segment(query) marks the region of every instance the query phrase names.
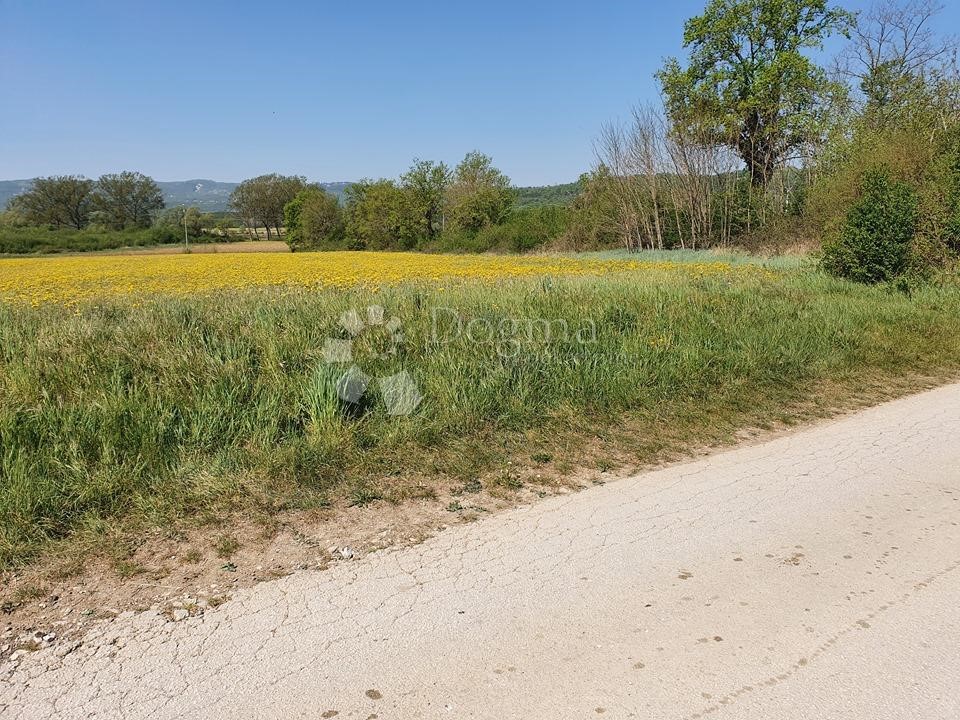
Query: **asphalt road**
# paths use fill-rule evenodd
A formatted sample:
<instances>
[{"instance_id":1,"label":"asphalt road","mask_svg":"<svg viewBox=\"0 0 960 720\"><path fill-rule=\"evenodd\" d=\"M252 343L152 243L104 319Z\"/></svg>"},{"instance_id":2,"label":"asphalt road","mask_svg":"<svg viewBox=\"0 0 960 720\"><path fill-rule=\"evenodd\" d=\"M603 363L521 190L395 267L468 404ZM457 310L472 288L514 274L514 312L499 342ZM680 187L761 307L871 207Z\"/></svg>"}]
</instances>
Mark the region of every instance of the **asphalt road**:
<instances>
[{"instance_id":1,"label":"asphalt road","mask_svg":"<svg viewBox=\"0 0 960 720\"><path fill-rule=\"evenodd\" d=\"M339 563L323 573L301 573L242 592L215 612L173 624L147 614L112 621L62 657L64 649L35 652L0 685L0 713L6 718L88 717L105 718L467 718L559 720L582 718L960 718L960 385L952 385L780 438L546 501L443 532L425 543Z\"/></svg>"}]
</instances>

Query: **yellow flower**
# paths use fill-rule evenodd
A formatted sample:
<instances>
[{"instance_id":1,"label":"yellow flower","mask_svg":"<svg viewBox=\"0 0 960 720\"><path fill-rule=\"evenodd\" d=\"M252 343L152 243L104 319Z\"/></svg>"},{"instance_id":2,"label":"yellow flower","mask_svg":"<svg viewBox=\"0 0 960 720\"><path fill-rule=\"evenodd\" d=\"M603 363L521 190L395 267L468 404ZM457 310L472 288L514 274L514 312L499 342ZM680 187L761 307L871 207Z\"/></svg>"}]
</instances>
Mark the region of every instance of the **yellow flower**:
<instances>
[{"instance_id":1,"label":"yellow flower","mask_svg":"<svg viewBox=\"0 0 960 720\"><path fill-rule=\"evenodd\" d=\"M312 288L338 288L364 287L373 291L398 284L421 284L443 289L444 285L463 282L494 283L509 279L548 277L586 277L616 274L678 274L693 277L769 277L769 271L755 266L733 266L721 262L701 263L647 262L640 260L602 260L557 256L430 255L414 253L342 252L320 253L238 253L171 255L112 255L0 259L0 299L17 303L74 305L84 301L119 297L140 300L151 295L187 296L217 291L261 287Z\"/></svg>"}]
</instances>

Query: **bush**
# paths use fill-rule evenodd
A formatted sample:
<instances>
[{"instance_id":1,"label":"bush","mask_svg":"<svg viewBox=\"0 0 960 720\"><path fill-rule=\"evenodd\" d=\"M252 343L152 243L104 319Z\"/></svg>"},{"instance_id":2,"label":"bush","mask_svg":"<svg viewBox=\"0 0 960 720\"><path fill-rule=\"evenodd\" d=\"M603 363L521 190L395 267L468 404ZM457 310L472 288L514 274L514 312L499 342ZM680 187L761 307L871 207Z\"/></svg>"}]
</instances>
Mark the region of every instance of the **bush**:
<instances>
[{"instance_id":1,"label":"bush","mask_svg":"<svg viewBox=\"0 0 960 720\"><path fill-rule=\"evenodd\" d=\"M930 235L933 240L938 241L945 253L955 255L960 253L960 127L954 128L939 148L938 157L929 170L922 192L922 223L924 232Z\"/></svg>"},{"instance_id":2,"label":"bush","mask_svg":"<svg viewBox=\"0 0 960 720\"><path fill-rule=\"evenodd\" d=\"M79 252L104 250L182 242L184 237L174 231L168 232L161 228L153 228L118 231L92 225L81 230L55 229L28 226L24 227L0 225L0 254L40 254L64 252Z\"/></svg>"},{"instance_id":3,"label":"bush","mask_svg":"<svg viewBox=\"0 0 960 720\"><path fill-rule=\"evenodd\" d=\"M299 192L294 199L285 206L284 213L287 230L286 241L292 251L327 250L344 248L344 232L343 213L336 198L317 187L311 186Z\"/></svg>"},{"instance_id":4,"label":"bush","mask_svg":"<svg viewBox=\"0 0 960 720\"><path fill-rule=\"evenodd\" d=\"M864 174L860 196L851 207L837 237L825 245L822 265L830 274L864 283L886 282L899 276L907 269L918 218L918 204L916 194L910 186L902 182L891 182L886 170L872 170Z\"/></svg>"},{"instance_id":5,"label":"bush","mask_svg":"<svg viewBox=\"0 0 960 720\"><path fill-rule=\"evenodd\" d=\"M152 243L159 244L173 244L183 242L183 235L181 230L171 225L156 225L149 229L149 236Z\"/></svg>"},{"instance_id":6,"label":"bush","mask_svg":"<svg viewBox=\"0 0 960 720\"><path fill-rule=\"evenodd\" d=\"M539 249L551 243L565 232L568 225L570 212L568 208L560 206L541 206L514 209L501 224L487 225L478 231L470 231L458 228L448 228L436 240L421 244L420 249L443 252L506 252L521 253Z\"/></svg>"}]
</instances>

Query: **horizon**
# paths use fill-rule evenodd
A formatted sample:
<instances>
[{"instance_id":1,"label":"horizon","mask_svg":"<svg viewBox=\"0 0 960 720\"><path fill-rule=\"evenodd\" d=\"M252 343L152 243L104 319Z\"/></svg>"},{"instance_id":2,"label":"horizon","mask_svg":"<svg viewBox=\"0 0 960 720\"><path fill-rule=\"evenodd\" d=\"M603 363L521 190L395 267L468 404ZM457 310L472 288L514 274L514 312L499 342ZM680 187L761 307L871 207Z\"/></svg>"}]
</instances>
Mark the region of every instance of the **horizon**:
<instances>
[{"instance_id":1,"label":"horizon","mask_svg":"<svg viewBox=\"0 0 960 720\"><path fill-rule=\"evenodd\" d=\"M361 10L343 5L330 11L297 1L283 8L211 3L197 9L182 2L141 8L110 0L93 1L57 8L16 0L0 0L0 16L9 38L0 49L0 76L8 97L17 99L17 111L0 116L0 175L13 180L74 173L90 177L131 168L156 178L212 179L228 183L271 172L350 183L362 178L397 178L417 157L454 164L474 148L490 156L518 187L572 183L594 164L592 144L603 123L626 115L632 105L657 100L654 73L668 55L682 56L683 22L702 11L706 0L685 0L651 8L624 2L609 3L602 11L579 4L527 3L518 8L499 0L481 7L454 8L429 2L413 8L378 2ZM945 7L940 24L960 23L960 8ZM275 39L250 30L275 26L282 30ZM842 5L856 10L866 4L860 0Z\"/></svg>"}]
</instances>

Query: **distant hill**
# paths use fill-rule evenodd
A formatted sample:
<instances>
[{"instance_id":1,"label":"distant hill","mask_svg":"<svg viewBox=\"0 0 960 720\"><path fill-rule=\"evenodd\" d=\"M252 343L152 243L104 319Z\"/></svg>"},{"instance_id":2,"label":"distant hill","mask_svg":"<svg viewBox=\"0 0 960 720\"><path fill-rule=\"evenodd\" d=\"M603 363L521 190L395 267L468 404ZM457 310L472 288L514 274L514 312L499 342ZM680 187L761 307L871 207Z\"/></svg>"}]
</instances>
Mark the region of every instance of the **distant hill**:
<instances>
[{"instance_id":1,"label":"distant hill","mask_svg":"<svg viewBox=\"0 0 960 720\"><path fill-rule=\"evenodd\" d=\"M5 208L8 201L15 196L27 190L32 182L31 180L7 180L5 181L0 181L0 208Z\"/></svg>"},{"instance_id":2,"label":"distant hill","mask_svg":"<svg viewBox=\"0 0 960 720\"><path fill-rule=\"evenodd\" d=\"M193 206L206 212L221 211L228 209L229 197L238 184L233 182L221 182L203 179L163 182L157 183L163 194L166 207L185 206Z\"/></svg>"},{"instance_id":3,"label":"distant hill","mask_svg":"<svg viewBox=\"0 0 960 720\"><path fill-rule=\"evenodd\" d=\"M167 207L182 206L194 206L206 212L217 212L227 210L230 195L238 183L232 182L222 182L205 179L193 179L193 180L158 182ZM517 206L522 207L570 204L579 192L578 182L557 185L517 188ZM4 208L10 199L28 189L32 180L0 180L0 209ZM345 190L353 183L347 182L319 183L324 189L342 201Z\"/></svg>"},{"instance_id":4,"label":"distant hill","mask_svg":"<svg viewBox=\"0 0 960 720\"><path fill-rule=\"evenodd\" d=\"M222 211L228 209L229 196L238 184L234 182L222 182L199 179L195 180L161 182L157 183L164 195L164 199L167 207L184 206L194 206L204 211ZM347 182L318 183L323 189L341 200L345 190L351 183Z\"/></svg>"}]
</instances>

